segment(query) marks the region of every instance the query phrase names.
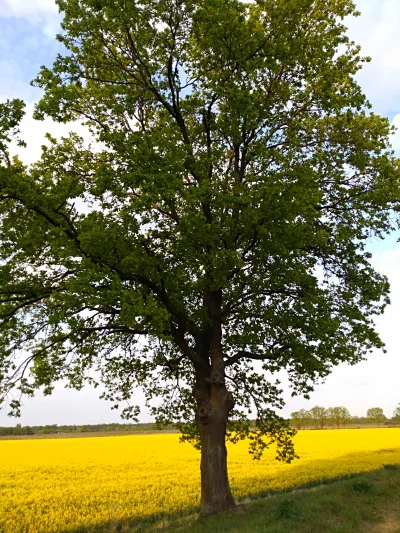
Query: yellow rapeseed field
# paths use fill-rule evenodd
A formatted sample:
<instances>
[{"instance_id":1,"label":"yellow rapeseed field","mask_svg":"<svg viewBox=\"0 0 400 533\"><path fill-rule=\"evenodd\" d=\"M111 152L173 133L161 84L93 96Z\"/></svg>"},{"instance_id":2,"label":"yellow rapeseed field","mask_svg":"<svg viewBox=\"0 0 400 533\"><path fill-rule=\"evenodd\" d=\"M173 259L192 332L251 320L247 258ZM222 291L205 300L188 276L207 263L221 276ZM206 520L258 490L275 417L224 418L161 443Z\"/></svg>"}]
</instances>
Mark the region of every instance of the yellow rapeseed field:
<instances>
[{"instance_id":1,"label":"yellow rapeseed field","mask_svg":"<svg viewBox=\"0 0 400 533\"><path fill-rule=\"evenodd\" d=\"M75 531L80 526L98 524L130 517L155 518L171 513L183 513L192 510L199 500L199 453L188 444L179 444L177 434L137 435L136 436L0 441L0 533L46 533ZM267 452L259 463L249 456L245 442L229 446L229 471L234 494L237 499L288 489L336 477L374 469L390 463L400 463L400 429L387 429L300 431L295 439L297 452L302 458L288 465L273 460L273 450Z\"/></svg>"}]
</instances>

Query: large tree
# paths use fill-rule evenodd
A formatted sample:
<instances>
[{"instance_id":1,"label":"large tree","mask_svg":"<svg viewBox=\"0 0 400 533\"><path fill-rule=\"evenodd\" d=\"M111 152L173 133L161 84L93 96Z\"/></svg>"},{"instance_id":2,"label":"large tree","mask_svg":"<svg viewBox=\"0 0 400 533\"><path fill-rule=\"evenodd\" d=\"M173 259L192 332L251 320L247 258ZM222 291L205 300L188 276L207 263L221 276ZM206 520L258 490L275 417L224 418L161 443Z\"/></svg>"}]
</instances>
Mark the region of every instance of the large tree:
<instances>
[{"instance_id":1,"label":"large tree","mask_svg":"<svg viewBox=\"0 0 400 533\"><path fill-rule=\"evenodd\" d=\"M374 114L354 77L366 60L345 34L344 17L357 14L352 0L260 0L250 3L230 0L56 0L63 17L61 41L66 50L50 68L43 67L35 83L45 91L34 116L63 122L84 120L96 141L91 147L75 134L57 143L53 138L37 163L27 169L9 156L7 142L21 115L20 102L2 106L2 165L0 171L1 254L0 259L0 377L2 398L11 397L12 414L18 414L22 396L41 388L49 395L59 379L77 390L87 383L103 383L107 400L129 402L136 387L142 387L157 421L174 423L201 448L201 509L204 514L234 507L228 480L226 441L250 436L251 450L257 458L269 442L277 444L277 458L290 461L294 456L291 431L275 411L284 404L274 374L286 369L294 394L306 394L340 362L357 363L372 349L384 347L372 323L388 302L388 281L373 269L365 245L371 236L382 237L391 230L399 196L399 166L388 146L389 121ZM138 409L130 403L123 413L133 417ZM247 422L252 412L258 417L254 428Z\"/></svg>"}]
</instances>

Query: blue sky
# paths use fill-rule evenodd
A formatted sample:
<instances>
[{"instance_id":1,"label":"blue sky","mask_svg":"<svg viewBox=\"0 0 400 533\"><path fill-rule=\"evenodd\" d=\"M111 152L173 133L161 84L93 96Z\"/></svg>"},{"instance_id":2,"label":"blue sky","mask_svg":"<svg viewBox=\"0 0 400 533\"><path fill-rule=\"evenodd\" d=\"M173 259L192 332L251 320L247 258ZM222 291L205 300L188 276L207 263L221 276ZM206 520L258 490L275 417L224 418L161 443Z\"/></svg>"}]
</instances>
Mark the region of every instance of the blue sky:
<instances>
[{"instance_id":1,"label":"blue sky","mask_svg":"<svg viewBox=\"0 0 400 533\"><path fill-rule=\"evenodd\" d=\"M344 365L336 368L324 384L317 386L310 401L299 398L291 399L289 389L285 387L286 406L284 415L300 408L309 408L316 404L325 406L346 405L353 414L363 415L370 406L382 406L387 416L391 416L393 409L400 401L400 363L398 334L400 311L400 243L396 243L399 233L381 242L376 241L370 244L375 268L388 276L391 283L391 305L383 315L377 319L377 327L387 346L387 354L374 353L367 360L354 367ZM33 162L39 155L44 133L49 130L56 137L68 132L71 127L52 123L50 119L36 124L31 117L33 106L40 96L40 90L29 85L30 80L37 74L41 65L50 66L61 46L54 37L58 30L60 18L53 0L0 0L0 101L10 98L23 98L27 104L27 116L22 123L22 137L28 142L28 148L19 154L26 163ZM372 61L358 74L358 80L373 106L373 111L387 117L400 129L400 0L359 0L355 2L362 13L361 17L346 21L349 34L362 48L362 54L372 56ZM112 422L120 421L117 412L110 410L106 402L98 399L98 393L88 388L80 392L60 388L55 391L54 396L45 398L40 395L26 401L22 418L18 420L8 418L4 412L0 410L0 425L13 425L17 422L24 424L70 424ZM400 155L400 132L392 138L393 147ZM134 394L138 402L142 404L142 396L139 392ZM149 419L144 411L142 418L143 422Z\"/></svg>"}]
</instances>

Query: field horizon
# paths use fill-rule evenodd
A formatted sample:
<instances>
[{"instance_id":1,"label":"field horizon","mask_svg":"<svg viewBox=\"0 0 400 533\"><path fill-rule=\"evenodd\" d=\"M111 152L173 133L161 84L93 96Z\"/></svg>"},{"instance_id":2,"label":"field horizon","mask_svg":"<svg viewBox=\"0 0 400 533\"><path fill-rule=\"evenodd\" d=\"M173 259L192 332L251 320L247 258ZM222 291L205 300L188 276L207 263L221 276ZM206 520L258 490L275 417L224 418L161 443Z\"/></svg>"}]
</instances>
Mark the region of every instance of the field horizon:
<instances>
[{"instance_id":1,"label":"field horizon","mask_svg":"<svg viewBox=\"0 0 400 533\"><path fill-rule=\"evenodd\" d=\"M52 439L60 439L100 437L110 437L144 435L171 434L180 434L179 429L169 428L161 429L153 429L124 431L86 432L67 433L61 432L41 434L25 435L0 435L0 441L5 440L19 440ZM376 424L363 424L359 425L355 424L350 424L344 427L340 427L308 428L296 429L297 432L310 431L331 431L354 430L383 429L400 429L400 424L386 424L382 425Z\"/></svg>"}]
</instances>

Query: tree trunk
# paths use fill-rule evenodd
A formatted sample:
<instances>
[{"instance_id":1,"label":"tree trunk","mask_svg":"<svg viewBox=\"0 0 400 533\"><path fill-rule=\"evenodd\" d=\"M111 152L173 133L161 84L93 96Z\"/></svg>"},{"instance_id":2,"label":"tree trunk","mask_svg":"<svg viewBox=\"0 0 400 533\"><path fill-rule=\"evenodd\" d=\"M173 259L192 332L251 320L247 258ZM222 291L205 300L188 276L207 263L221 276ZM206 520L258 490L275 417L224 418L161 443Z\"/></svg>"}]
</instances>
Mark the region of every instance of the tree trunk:
<instances>
[{"instance_id":1,"label":"tree trunk","mask_svg":"<svg viewBox=\"0 0 400 533\"><path fill-rule=\"evenodd\" d=\"M194 390L194 395L197 403L196 418L200 434L201 454L201 516L219 513L223 511L232 511L236 506L230 489L228 475L227 464L226 431L229 414L234 406L233 396L226 386L225 377L225 368L222 347L222 327L221 323L222 290L204 292L204 303L210 319L210 325L198 347L204 361L208 362L204 365L199 366L196 370L196 384Z\"/></svg>"},{"instance_id":2,"label":"tree trunk","mask_svg":"<svg viewBox=\"0 0 400 533\"><path fill-rule=\"evenodd\" d=\"M208 401L198 401L198 407L196 417L200 432L201 450L201 515L203 516L235 509L235 503L230 489L228 476L227 463L226 434L226 429L229 412L233 407L233 401L232 397L225 387L219 384L211 386Z\"/></svg>"}]
</instances>

